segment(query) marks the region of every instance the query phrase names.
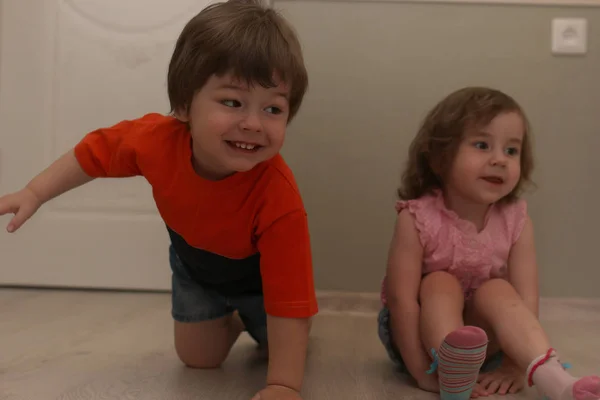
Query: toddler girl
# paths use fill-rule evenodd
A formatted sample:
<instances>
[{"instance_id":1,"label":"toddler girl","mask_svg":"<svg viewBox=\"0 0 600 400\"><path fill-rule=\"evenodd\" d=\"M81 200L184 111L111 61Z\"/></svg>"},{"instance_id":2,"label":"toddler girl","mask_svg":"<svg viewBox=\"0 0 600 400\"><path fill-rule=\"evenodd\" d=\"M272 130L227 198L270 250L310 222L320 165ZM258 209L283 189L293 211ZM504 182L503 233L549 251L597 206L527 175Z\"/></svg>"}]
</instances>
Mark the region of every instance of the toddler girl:
<instances>
[{"instance_id":1,"label":"toddler girl","mask_svg":"<svg viewBox=\"0 0 600 400\"><path fill-rule=\"evenodd\" d=\"M451 94L430 111L411 145L407 168L403 176L396 209L398 213L382 290L383 307L379 316L379 335L391 358L425 390L440 392L442 399L466 399L493 392L514 392L523 386L523 378L549 400L600 400L600 377L574 378L565 370L538 320L538 279L532 222L528 216L525 201L518 197L523 185L529 181L532 168L532 153L527 119L519 105L509 96L499 91L486 88L465 88ZM476 386L480 370L490 369L500 358L502 364L492 382ZM434 361L430 367L429 350Z\"/></svg>"}]
</instances>

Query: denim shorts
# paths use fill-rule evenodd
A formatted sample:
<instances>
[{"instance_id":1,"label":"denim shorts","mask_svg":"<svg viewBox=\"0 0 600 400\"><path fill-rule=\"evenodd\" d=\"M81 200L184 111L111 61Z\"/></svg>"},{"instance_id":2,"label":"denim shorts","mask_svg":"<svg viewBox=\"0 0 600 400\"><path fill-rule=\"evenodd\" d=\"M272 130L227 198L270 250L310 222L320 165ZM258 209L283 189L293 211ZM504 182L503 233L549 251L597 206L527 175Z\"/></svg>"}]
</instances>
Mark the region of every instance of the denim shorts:
<instances>
[{"instance_id":1,"label":"denim shorts","mask_svg":"<svg viewBox=\"0 0 600 400\"><path fill-rule=\"evenodd\" d=\"M410 374L399 352L393 342L389 323L390 321L390 311L385 307L380 312L378 318L378 334L381 342L386 350L389 357L398 368L401 373L409 375ZM501 365L503 357L503 352L498 352L487 358L482 367L480 372L489 372L497 368Z\"/></svg>"},{"instance_id":2,"label":"denim shorts","mask_svg":"<svg viewBox=\"0 0 600 400\"><path fill-rule=\"evenodd\" d=\"M202 283L193 279L187 268L182 262L172 246L169 246L169 259L172 272L172 316L177 322L190 323L199 322L216 319L230 315L237 310L248 334L261 346L267 344L267 318L264 306L264 299L262 295L252 295L232 297L223 295L202 285Z\"/></svg>"}]
</instances>

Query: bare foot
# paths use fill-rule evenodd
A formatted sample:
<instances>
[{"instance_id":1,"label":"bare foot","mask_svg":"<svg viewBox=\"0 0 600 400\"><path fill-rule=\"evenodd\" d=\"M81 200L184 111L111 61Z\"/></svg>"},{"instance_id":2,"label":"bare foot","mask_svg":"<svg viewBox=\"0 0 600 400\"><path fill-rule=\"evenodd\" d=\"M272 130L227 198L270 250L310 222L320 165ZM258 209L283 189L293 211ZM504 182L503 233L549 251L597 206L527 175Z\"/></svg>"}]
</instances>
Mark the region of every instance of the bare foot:
<instances>
[{"instance_id":1,"label":"bare foot","mask_svg":"<svg viewBox=\"0 0 600 400\"><path fill-rule=\"evenodd\" d=\"M521 371L511 360L505 357L500 367L493 371L481 374L478 379L478 385L482 391L490 395L495 394L504 395L509 393L512 394L516 393L523 389L525 384L525 371Z\"/></svg>"}]
</instances>

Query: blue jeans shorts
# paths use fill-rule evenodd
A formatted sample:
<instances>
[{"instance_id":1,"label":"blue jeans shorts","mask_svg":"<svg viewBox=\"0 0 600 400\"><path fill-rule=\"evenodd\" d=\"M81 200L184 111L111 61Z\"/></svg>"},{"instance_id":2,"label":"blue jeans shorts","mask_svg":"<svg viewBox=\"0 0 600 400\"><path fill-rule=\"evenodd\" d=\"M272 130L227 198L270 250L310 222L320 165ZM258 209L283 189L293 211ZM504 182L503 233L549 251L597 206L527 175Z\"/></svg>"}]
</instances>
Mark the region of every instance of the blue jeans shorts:
<instances>
[{"instance_id":1,"label":"blue jeans shorts","mask_svg":"<svg viewBox=\"0 0 600 400\"><path fill-rule=\"evenodd\" d=\"M169 259L172 272L172 316L177 322L190 323L199 322L216 319L230 315L237 310L248 334L261 346L267 345L267 318L264 306L264 299L262 295L256 295L233 297L226 296L203 286L201 282L195 281L171 245L169 251Z\"/></svg>"},{"instance_id":2,"label":"blue jeans shorts","mask_svg":"<svg viewBox=\"0 0 600 400\"><path fill-rule=\"evenodd\" d=\"M389 357L398 368L401 373L408 375L410 374L399 352L393 342L391 334L390 323L390 310L384 307L380 312L378 318L378 334L381 342L386 350ZM499 352L487 358L482 367L480 372L489 372L494 370L500 366L502 362L503 356L503 352Z\"/></svg>"}]
</instances>

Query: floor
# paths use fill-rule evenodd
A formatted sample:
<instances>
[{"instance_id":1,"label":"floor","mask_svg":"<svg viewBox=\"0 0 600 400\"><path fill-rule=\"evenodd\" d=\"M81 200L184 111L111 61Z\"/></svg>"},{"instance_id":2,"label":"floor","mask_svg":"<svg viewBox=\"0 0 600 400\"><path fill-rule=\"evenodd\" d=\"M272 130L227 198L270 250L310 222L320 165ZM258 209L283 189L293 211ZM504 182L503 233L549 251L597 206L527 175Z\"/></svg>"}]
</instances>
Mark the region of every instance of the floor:
<instances>
[{"instance_id":1,"label":"floor","mask_svg":"<svg viewBox=\"0 0 600 400\"><path fill-rule=\"evenodd\" d=\"M169 295L157 293L135 293L0 289L0 400L151 399L155 400L250 399L264 381L267 365L260 360L252 341L246 336L242 337L221 369L210 371L189 370L181 366L173 350L172 339L172 324L169 313ZM322 295L320 301L323 312L314 321L303 400L328 399L339 400L436 399L435 395L422 392L410 386L390 365L376 335L376 298L367 294L362 298L356 296ZM574 374L600 372L600 301L583 300L543 301L541 318L555 345L572 365ZM525 391L515 397L534 399L533 391Z\"/></svg>"}]
</instances>

